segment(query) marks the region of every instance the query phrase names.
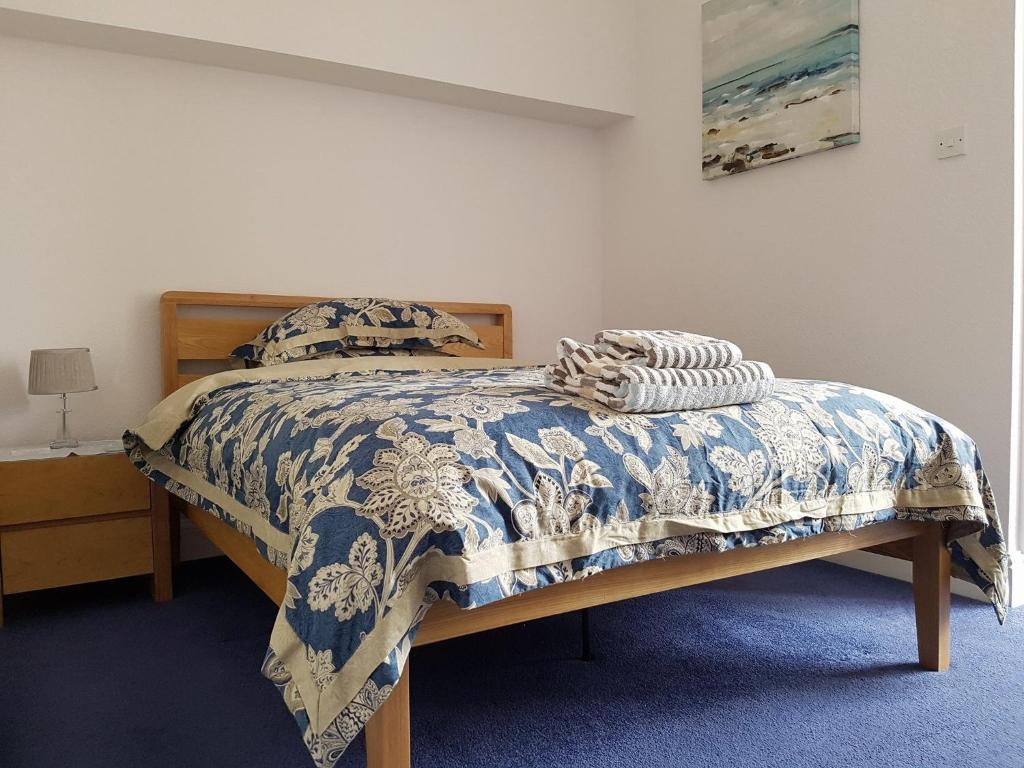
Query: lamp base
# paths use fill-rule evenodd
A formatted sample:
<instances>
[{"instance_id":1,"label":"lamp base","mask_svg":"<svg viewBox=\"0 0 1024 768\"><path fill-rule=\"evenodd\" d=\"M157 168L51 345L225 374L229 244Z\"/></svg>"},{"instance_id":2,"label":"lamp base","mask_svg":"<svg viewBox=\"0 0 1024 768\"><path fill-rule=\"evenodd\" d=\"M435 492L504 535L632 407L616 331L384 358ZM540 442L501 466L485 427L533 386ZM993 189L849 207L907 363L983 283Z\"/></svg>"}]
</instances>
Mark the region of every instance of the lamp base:
<instances>
[{"instance_id":1,"label":"lamp base","mask_svg":"<svg viewBox=\"0 0 1024 768\"><path fill-rule=\"evenodd\" d=\"M61 393L61 410L57 412L61 417L61 437L50 442L50 448L55 450L60 449L74 448L79 446L79 441L70 435L67 425L67 414L71 412L67 407L67 393Z\"/></svg>"}]
</instances>

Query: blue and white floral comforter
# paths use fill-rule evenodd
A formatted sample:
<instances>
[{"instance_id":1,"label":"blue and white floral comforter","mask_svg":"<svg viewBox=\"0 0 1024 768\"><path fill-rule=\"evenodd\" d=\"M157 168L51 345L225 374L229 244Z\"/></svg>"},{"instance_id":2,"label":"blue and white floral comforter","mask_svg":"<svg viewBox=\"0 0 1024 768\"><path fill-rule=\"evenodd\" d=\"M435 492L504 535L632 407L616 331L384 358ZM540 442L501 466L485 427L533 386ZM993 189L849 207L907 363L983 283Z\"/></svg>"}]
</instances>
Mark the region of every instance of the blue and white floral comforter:
<instances>
[{"instance_id":1,"label":"blue and white floral comforter","mask_svg":"<svg viewBox=\"0 0 1024 768\"><path fill-rule=\"evenodd\" d=\"M651 558L762 545L899 518L950 520L955 573L985 590L1002 618L1006 602L1005 547L989 487L974 442L955 427L896 398L841 384L780 379L774 396L757 404L643 416L618 413L590 401L545 390L539 368L507 368L508 361L365 359L295 363L208 377L172 395L124 440L134 463L150 478L251 536L267 559L288 571L287 593L275 625L263 671L280 689L318 766L332 766L387 696L398 678L422 616L441 598L467 609L536 588Z\"/></svg>"}]
</instances>

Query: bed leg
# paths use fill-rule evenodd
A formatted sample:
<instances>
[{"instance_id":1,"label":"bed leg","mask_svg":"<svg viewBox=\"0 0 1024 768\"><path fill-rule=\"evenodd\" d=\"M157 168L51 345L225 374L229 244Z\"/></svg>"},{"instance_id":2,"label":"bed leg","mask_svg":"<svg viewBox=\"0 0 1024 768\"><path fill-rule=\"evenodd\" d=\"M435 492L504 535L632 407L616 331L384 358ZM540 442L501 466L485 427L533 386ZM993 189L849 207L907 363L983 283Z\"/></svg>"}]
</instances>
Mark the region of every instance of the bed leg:
<instances>
[{"instance_id":1,"label":"bed leg","mask_svg":"<svg viewBox=\"0 0 1024 768\"><path fill-rule=\"evenodd\" d=\"M157 602L165 602L171 600L173 595L172 582L172 562L171 517L177 513L171 509L170 494L164 489L153 484L151 490L151 519L153 567L152 586L153 599Z\"/></svg>"},{"instance_id":2,"label":"bed leg","mask_svg":"<svg viewBox=\"0 0 1024 768\"><path fill-rule=\"evenodd\" d=\"M367 768L411 768L410 708L409 685L409 660L407 659L404 671L385 702L369 720L365 729L367 760Z\"/></svg>"},{"instance_id":3,"label":"bed leg","mask_svg":"<svg viewBox=\"0 0 1024 768\"><path fill-rule=\"evenodd\" d=\"M180 565L181 560L180 555L180 545L181 519L184 513L184 509L185 505L183 500L176 496L169 496L170 508L170 529L171 551L171 564L173 569Z\"/></svg>"},{"instance_id":4,"label":"bed leg","mask_svg":"<svg viewBox=\"0 0 1024 768\"><path fill-rule=\"evenodd\" d=\"M929 526L927 531L913 539L913 589L914 593L919 661L921 667L928 670L942 672L948 670L950 655L950 554L946 546L946 529L944 524L937 523Z\"/></svg>"}]
</instances>

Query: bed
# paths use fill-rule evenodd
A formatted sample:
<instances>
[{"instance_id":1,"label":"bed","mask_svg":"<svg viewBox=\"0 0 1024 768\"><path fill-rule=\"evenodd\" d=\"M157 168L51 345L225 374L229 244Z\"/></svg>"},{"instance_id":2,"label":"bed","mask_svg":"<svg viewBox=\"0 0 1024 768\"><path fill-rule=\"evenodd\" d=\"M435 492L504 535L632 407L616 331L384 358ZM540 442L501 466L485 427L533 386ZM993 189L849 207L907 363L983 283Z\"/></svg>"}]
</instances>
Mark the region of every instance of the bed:
<instances>
[{"instance_id":1,"label":"bed","mask_svg":"<svg viewBox=\"0 0 1024 768\"><path fill-rule=\"evenodd\" d=\"M180 511L280 606L263 672L275 683L296 718L315 763L330 767L362 729L370 768L410 766L409 653L411 647L603 604L864 548L912 560L918 659L924 670L944 671L949 666L949 581L951 572L981 586L1002 618L1006 607L1005 548L991 494L972 440L951 425L887 395L827 382L781 382L777 394L759 407L631 417L542 388L537 370L513 363L511 308L503 304L435 303L470 322L486 348L452 345L447 359L309 360L253 370L225 370L231 349L253 337L274 316L321 299L313 297L170 291L160 300L163 403L124 440L135 465L163 488L153 508L162 563L171 562Z\"/></svg>"}]
</instances>

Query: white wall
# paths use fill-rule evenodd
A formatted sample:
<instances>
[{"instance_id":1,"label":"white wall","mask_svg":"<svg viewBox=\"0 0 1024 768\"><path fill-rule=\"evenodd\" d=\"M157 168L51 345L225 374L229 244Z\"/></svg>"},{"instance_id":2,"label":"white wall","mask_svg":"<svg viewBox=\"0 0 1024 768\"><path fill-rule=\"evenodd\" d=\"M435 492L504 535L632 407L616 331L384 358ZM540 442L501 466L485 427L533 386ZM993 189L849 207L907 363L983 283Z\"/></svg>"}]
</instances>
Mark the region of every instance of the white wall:
<instances>
[{"instance_id":1,"label":"white wall","mask_svg":"<svg viewBox=\"0 0 1024 768\"><path fill-rule=\"evenodd\" d=\"M588 334L600 323L602 147L594 131L319 84L155 59L0 37L0 259L5 277L0 287L0 324L9 331L0 340L0 446L44 442L56 423L54 399L25 395L28 355L32 347L86 345L93 349L100 390L73 397L73 426L83 438L115 437L159 399L157 296L168 289L359 295L392 294L398 297L509 302L514 309L516 355L529 358L549 358L559 334Z\"/></svg>"},{"instance_id":2,"label":"white wall","mask_svg":"<svg viewBox=\"0 0 1024 768\"><path fill-rule=\"evenodd\" d=\"M318 59L543 100L624 113L631 109L634 41L634 2L621 0L434 0L308 0L298 3L281 0L133 0L124 3L107 0L1 0L0 8L50 15L94 23Z\"/></svg>"},{"instance_id":3,"label":"white wall","mask_svg":"<svg viewBox=\"0 0 1024 768\"><path fill-rule=\"evenodd\" d=\"M686 327L731 337L741 342L749 356L770 361L782 376L836 379L885 390L937 412L970 432L979 442L1005 517L1010 435L1013 9L1012 0L861 0L863 144L711 182L700 175L701 7L697 0L640 0L638 4L637 118L607 130L605 325ZM931 144L936 130L962 124L968 126L969 156L937 161Z\"/></svg>"}]
</instances>

